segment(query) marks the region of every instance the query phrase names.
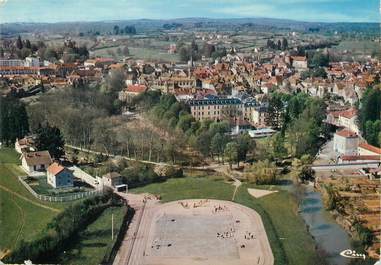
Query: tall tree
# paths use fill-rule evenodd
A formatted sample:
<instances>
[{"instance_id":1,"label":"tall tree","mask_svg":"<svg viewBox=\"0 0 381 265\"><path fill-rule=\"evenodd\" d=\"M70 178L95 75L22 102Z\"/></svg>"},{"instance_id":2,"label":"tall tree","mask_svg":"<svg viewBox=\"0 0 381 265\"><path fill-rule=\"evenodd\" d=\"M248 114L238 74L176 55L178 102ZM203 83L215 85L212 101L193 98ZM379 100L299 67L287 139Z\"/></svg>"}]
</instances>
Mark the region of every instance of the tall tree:
<instances>
[{"instance_id":1,"label":"tall tree","mask_svg":"<svg viewBox=\"0 0 381 265\"><path fill-rule=\"evenodd\" d=\"M248 152L254 149L256 144L254 140L252 139L248 133L246 133L238 136L236 140L237 146L237 153L238 151L237 157L237 159L238 165L240 161L245 161L247 157Z\"/></svg>"},{"instance_id":2,"label":"tall tree","mask_svg":"<svg viewBox=\"0 0 381 265\"><path fill-rule=\"evenodd\" d=\"M229 164L230 169L232 169L232 167L233 163L238 161L238 150L237 143L233 142L230 142L226 145L225 149L224 154Z\"/></svg>"},{"instance_id":3,"label":"tall tree","mask_svg":"<svg viewBox=\"0 0 381 265\"><path fill-rule=\"evenodd\" d=\"M13 98L6 98L0 97L0 141L6 144L13 144L17 138L21 138L25 136L29 131L29 125L28 116L25 107L24 103L17 99Z\"/></svg>"},{"instance_id":4,"label":"tall tree","mask_svg":"<svg viewBox=\"0 0 381 265\"><path fill-rule=\"evenodd\" d=\"M226 143L227 140L222 133L218 133L214 135L211 141L211 149L214 154L217 154L218 159L223 156L224 150Z\"/></svg>"},{"instance_id":5,"label":"tall tree","mask_svg":"<svg viewBox=\"0 0 381 265\"><path fill-rule=\"evenodd\" d=\"M23 43L20 35L19 35L16 41L16 48L18 49L22 49L23 47Z\"/></svg>"},{"instance_id":6,"label":"tall tree","mask_svg":"<svg viewBox=\"0 0 381 265\"><path fill-rule=\"evenodd\" d=\"M280 133L276 133L272 138L271 145L272 143L272 150L274 157L278 158L282 158L287 155L287 150L285 147L285 140L282 134Z\"/></svg>"},{"instance_id":7,"label":"tall tree","mask_svg":"<svg viewBox=\"0 0 381 265\"><path fill-rule=\"evenodd\" d=\"M268 110L268 115L266 121L272 128L276 129L280 129L283 123L284 113L284 106L281 95L277 93L275 93L270 96Z\"/></svg>"},{"instance_id":8,"label":"tall tree","mask_svg":"<svg viewBox=\"0 0 381 265\"><path fill-rule=\"evenodd\" d=\"M113 31L114 35L119 35L119 33L120 29L118 25L116 25L113 27Z\"/></svg>"},{"instance_id":9,"label":"tall tree","mask_svg":"<svg viewBox=\"0 0 381 265\"><path fill-rule=\"evenodd\" d=\"M36 145L38 150L45 150L49 151L49 152L53 158L58 159L62 157L65 153L64 148L65 142L62 134L61 133L60 129L54 126L51 126L47 123L46 125L42 125L37 129L36 134L37 134L36 141Z\"/></svg>"},{"instance_id":10,"label":"tall tree","mask_svg":"<svg viewBox=\"0 0 381 265\"><path fill-rule=\"evenodd\" d=\"M376 145L380 146L381 142L380 143L377 136L381 131L380 125L381 115L381 86L375 86L375 87L367 89L364 94L361 100L360 104L359 117L360 129L362 130L364 138L369 142Z\"/></svg>"},{"instance_id":11,"label":"tall tree","mask_svg":"<svg viewBox=\"0 0 381 265\"><path fill-rule=\"evenodd\" d=\"M106 88L106 92L116 97L117 93L122 90L125 84L124 85L125 78L125 74L123 70L117 69L113 69L115 70L111 70L108 74L105 81Z\"/></svg>"},{"instance_id":12,"label":"tall tree","mask_svg":"<svg viewBox=\"0 0 381 265\"><path fill-rule=\"evenodd\" d=\"M286 38L283 38L282 41L282 50L287 50L288 48L288 42Z\"/></svg>"},{"instance_id":13,"label":"tall tree","mask_svg":"<svg viewBox=\"0 0 381 265\"><path fill-rule=\"evenodd\" d=\"M25 44L25 48L30 49L32 48L31 43L29 39L26 39Z\"/></svg>"}]
</instances>

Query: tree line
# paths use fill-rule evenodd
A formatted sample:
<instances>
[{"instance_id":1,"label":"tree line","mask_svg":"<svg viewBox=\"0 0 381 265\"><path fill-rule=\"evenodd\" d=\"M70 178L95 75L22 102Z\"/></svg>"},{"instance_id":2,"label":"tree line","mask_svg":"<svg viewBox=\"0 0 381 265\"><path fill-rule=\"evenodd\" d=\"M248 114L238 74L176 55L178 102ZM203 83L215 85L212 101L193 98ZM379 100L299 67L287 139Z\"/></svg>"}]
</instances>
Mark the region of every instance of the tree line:
<instances>
[{"instance_id":1,"label":"tree line","mask_svg":"<svg viewBox=\"0 0 381 265\"><path fill-rule=\"evenodd\" d=\"M54 45L47 46L43 41L32 42L28 39L23 40L19 35L15 41L11 40L3 41L3 45L0 49L0 57L3 57L5 52L9 52L11 58L24 59L29 56L35 55L39 57L43 60L47 60L55 62L62 59L66 62L74 62L77 60L81 60L83 61L89 58L89 52L86 45L78 45L75 41L71 40L67 40L61 45L52 46Z\"/></svg>"},{"instance_id":2,"label":"tree line","mask_svg":"<svg viewBox=\"0 0 381 265\"><path fill-rule=\"evenodd\" d=\"M172 162L175 163L177 150L185 149L188 146L196 150L205 157L215 158L221 162L227 161L231 164L247 160L247 154L253 150L255 146L255 141L247 134L240 135L233 139L230 135L230 126L229 122L225 121L218 122L209 120L203 121L196 121L190 113L189 107L183 103L177 102L176 98L172 95L167 95L153 92L147 92L136 98L134 103L144 107L149 114L149 118L159 127L163 128L167 133L173 132L174 138L169 141L169 147L173 153ZM156 93L157 97L152 95ZM156 100L159 96L160 100Z\"/></svg>"},{"instance_id":3,"label":"tree line","mask_svg":"<svg viewBox=\"0 0 381 265\"><path fill-rule=\"evenodd\" d=\"M220 47L204 42L201 47L194 41L196 40L191 40L193 41L189 44L184 43L183 41L179 41L177 44L177 48L179 56L181 61L188 61L192 58L194 60L198 60L202 58L203 55L207 58L212 58L214 59L223 57L227 55L227 51L225 47Z\"/></svg>"},{"instance_id":4,"label":"tree line","mask_svg":"<svg viewBox=\"0 0 381 265\"><path fill-rule=\"evenodd\" d=\"M29 124L28 115L26 109L25 104L16 98L10 97L0 97L0 142L6 145L10 145L14 144L16 139L24 137L29 131Z\"/></svg>"},{"instance_id":5,"label":"tree line","mask_svg":"<svg viewBox=\"0 0 381 265\"><path fill-rule=\"evenodd\" d=\"M137 32L135 26L128 26L128 25L123 28L122 28L118 25L114 25L113 30L113 34L116 35L125 35L123 34L130 35L135 35Z\"/></svg>"},{"instance_id":6,"label":"tree line","mask_svg":"<svg viewBox=\"0 0 381 265\"><path fill-rule=\"evenodd\" d=\"M359 122L360 128L363 134L363 136L369 144L374 145L380 147L381 145L381 85L375 85L375 86L366 90L360 102L359 115Z\"/></svg>"}]
</instances>

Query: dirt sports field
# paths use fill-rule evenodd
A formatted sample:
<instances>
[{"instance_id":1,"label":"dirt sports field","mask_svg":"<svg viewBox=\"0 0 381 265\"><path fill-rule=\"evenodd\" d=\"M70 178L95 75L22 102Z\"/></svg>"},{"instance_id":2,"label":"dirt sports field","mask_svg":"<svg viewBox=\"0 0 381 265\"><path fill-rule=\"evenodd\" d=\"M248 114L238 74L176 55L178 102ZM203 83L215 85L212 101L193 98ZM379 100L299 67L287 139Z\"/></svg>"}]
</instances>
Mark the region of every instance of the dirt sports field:
<instances>
[{"instance_id":1,"label":"dirt sports field","mask_svg":"<svg viewBox=\"0 0 381 265\"><path fill-rule=\"evenodd\" d=\"M260 216L253 210L244 206L227 201L207 200L184 200L161 204L151 208L144 215L139 228L138 239L132 250L132 259L129 263L149 265L233 265L252 265L256 264L269 265L274 263L273 255Z\"/></svg>"}]
</instances>

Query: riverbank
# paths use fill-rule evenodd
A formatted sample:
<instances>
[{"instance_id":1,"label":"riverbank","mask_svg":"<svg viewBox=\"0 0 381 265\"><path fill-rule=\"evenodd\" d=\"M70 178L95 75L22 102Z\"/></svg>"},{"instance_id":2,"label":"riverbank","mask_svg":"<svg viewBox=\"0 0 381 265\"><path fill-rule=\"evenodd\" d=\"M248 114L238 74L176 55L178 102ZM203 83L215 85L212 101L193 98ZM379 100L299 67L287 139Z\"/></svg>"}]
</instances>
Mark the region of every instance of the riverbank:
<instances>
[{"instance_id":1,"label":"riverbank","mask_svg":"<svg viewBox=\"0 0 381 265\"><path fill-rule=\"evenodd\" d=\"M316 182L316 188L322 195L326 205L330 210L331 215L340 226L351 236L351 240L356 241L363 245L361 252L365 253L371 258L377 260L380 258L380 238L381 224L380 201L381 197L379 193L381 186L379 180L373 180L363 176L352 177L336 176L324 177L326 178L319 177Z\"/></svg>"}]
</instances>

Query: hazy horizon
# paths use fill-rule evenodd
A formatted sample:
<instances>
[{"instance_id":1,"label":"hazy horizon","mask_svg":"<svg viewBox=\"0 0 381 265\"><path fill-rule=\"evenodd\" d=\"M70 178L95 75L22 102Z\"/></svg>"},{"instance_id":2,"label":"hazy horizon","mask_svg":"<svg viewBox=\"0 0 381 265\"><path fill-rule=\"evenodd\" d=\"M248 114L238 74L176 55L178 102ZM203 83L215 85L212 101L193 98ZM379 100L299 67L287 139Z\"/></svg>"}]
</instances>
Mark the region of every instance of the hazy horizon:
<instances>
[{"instance_id":1,"label":"hazy horizon","mask_svg":"<svg viewBox=\"0 0 381 265\"><path fill-rule=\"evenodd\" d=\"M64 1L54 0L18 0L0 0L0 23L34 22L32 23L81 22L113 21L124 20L151 19L209 18L214 19L259 18L282 19L309 22L372 22L376 23L380 21L379 8L379 0L369 0L365 1L351 0L271 0L264 1L260 0L185 0L181 1L167 0L158 1L152 0L123 0L112 2L101 0L68 0Z\"/></svg>"}]
</instances>

